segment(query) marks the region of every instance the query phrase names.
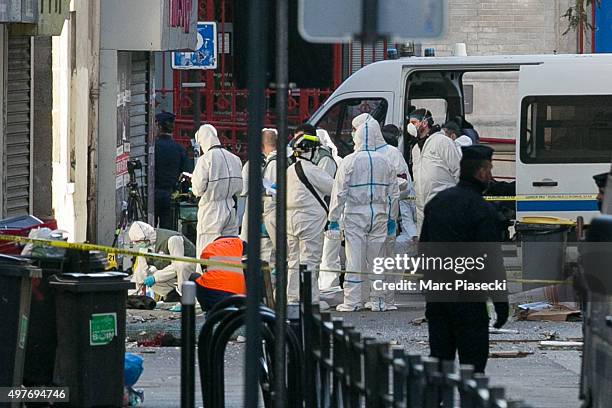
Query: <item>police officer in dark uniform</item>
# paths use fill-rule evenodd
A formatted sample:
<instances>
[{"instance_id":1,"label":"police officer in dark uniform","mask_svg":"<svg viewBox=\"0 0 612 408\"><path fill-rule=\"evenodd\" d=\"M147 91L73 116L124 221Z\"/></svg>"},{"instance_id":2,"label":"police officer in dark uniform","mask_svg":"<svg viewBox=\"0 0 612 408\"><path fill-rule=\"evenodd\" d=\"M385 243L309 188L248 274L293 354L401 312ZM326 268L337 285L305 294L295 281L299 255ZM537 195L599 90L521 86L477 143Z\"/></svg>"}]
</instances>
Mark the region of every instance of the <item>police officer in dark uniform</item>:
<instances>
[{"instance_id":1,"label":"police officer in dark uniform","mask_svg":"<svg viewBox=\"0 0 612 408\"><path fill-rule=\"evenodd\" d=\"M493 149L482 144L462 148L463 154L460 166L460 180L458 185L438 193L424 208L424 219L420 240L420 251L426 256L436 255L446 259L450 257L456 260L471 258L483 260L484 268L459 269L456 264L450 271L441 267L437 270L424 269L425 280L453 282L453 289L445 291L426 290L426 316L428 325L431 356L444 360L454 360L457 351L461 364L472 364L477 372L484 372L489 352L489 318L486 303L487 298L493 298L497 318L494 327L499 329L507 322L509 311L506 288L473 291L463 288L457 289L455 282L464 280L476 283L504 283L506 278L495 209L481 197L491 179Z\"/></svg>"},{"instance_id":2,"label":"police officer in dark uniform","mask_svg":"<svg viewBox=\"0 0 612 408\"><path fill-rule=\"evenodd\" d=\"M174 229L172 217L171 195L174 190L179 177L182 172L191 170L190 168L185 148L173 140L172 135L174 128L175 117L172 113L164 112L156 114L156 122L158 134L155 146L155 226L165 229Z\"/></svg>"}]
</instances>

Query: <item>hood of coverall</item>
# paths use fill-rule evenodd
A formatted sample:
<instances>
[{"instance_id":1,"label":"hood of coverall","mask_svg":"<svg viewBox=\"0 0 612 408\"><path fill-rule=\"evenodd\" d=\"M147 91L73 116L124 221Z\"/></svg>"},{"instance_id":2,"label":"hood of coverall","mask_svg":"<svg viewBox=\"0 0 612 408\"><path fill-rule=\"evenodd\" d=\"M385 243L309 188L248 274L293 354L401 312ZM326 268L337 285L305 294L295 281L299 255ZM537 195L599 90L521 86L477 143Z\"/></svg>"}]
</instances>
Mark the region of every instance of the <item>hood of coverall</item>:
<instances>
[{"instance_id":1,"label":"hood of coverall","mask_svg":"<svg viewBox=\"0 0 612 408\"><path fill-rule=\"evenodd\" d=\"M335 161L339 158L338 154L338 150L336 146L333 142L327 131L324 129L317 129L317 136L318 136L321 143L321 145L325 146L331 149L332 155Z\"/></svg>"},{"instance_id":2,"label":"hood of coverall","mask_svg":"<svg viewBox=\"0 0 612 408\"><path fill-rule=\"evenodd\" d=\"M144 222L139 221L135 221L131 226L128 233L131 242L144 241L149 241L149 245L154 245L156 241L156 232L155 228L148 224Z\"/></svg>"},{"instance_id":3,"label":"hood of coverall","mask_svg":"<svg viewBox=\"0 0 612 408\"><path fill-rule=\"evenodd\" d=\"M352 125L356 129L354 137L355 147L355 151L375 151L377 147L385 144L381 129L379 124L371 115L364 113L353 119Z\"/></svg>"},{"instance_id":4,"label":"hood of coverall","mask_svg":"<svg viewBox=\"0 0 612 408\"><path fill-rule=\"evenodd\" d=\"M196 142L201 146L202 152L208 151L211 147L217 145L221 145L218 137L216 128L213 125L207 124L201 126L195 135Z\"/></svg>"}]
</instances>

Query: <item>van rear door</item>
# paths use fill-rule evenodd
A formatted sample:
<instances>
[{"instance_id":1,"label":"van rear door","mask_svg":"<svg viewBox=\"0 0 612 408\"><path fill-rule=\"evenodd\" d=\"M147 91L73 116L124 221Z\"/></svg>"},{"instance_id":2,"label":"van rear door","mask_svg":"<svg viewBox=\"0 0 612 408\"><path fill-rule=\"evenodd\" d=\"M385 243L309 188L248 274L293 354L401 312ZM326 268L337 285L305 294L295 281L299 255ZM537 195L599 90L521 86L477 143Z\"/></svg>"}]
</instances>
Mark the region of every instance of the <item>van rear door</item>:
<instances>
[{"instance_id":1,"label":"van rear door","mask_svg":"<svg viewBox=\"0 0 612 408\"><path fill-rule=\"evenodd\" d=\"M612 82L610 78L611 64L586 60L569 63L546 63L539 65L521 67L519 77L519 98L520 102L516 158L517 196L517 219L526 216L553 216L572 219L582 215L587 221L597 214L597 205L594 196L597 191L592 176L610 169L610 161L612 157ZM520 199L524 195L537 197Z\"/></svg>"}]
</instances>

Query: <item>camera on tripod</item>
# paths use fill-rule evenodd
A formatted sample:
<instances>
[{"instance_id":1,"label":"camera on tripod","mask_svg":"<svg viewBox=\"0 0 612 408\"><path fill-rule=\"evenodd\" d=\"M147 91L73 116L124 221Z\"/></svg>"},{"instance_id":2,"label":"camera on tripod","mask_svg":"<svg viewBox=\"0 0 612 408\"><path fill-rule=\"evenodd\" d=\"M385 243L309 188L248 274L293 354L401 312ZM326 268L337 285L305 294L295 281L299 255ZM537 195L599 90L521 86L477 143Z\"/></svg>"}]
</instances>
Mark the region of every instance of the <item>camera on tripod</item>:
<instances>
[{"instance_id":1,"label":"camera on tripod","mask_svg":"<svg viewBox=\"0 0 612 408\"><path fill-rule=\"evenodd\" d=\"M127 163L128 172L131 174L132 174L137 170L141 170L142 168L142 162L138 159L130 159Z\"/></svg>"}]
</instances>

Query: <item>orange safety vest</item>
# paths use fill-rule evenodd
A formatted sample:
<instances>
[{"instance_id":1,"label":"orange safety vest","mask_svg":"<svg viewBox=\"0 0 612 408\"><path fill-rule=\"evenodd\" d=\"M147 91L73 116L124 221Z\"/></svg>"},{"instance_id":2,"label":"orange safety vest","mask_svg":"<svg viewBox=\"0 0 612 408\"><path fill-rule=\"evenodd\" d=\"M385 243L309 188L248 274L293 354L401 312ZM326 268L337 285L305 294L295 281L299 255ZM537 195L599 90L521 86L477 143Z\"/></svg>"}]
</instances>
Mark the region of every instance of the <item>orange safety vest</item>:
<instances>
[{"instance_id":1,"label":"orange safety vest","mask_svg":"<svg viewBox=\"0 0 612 408\"><path fill-rule=\"evenodd\" d=\"M242 267L243 241L237 237L228 237L218 239L207 245L202 252L200 259L236 264L240 267L233 268L228 266L208 266L205 271L200 277L196 279L196 283L206 288L223 291L236 294L246 294L246 288L244 275Z\"/></svg>"}]
</instances>

